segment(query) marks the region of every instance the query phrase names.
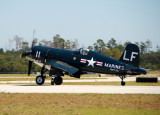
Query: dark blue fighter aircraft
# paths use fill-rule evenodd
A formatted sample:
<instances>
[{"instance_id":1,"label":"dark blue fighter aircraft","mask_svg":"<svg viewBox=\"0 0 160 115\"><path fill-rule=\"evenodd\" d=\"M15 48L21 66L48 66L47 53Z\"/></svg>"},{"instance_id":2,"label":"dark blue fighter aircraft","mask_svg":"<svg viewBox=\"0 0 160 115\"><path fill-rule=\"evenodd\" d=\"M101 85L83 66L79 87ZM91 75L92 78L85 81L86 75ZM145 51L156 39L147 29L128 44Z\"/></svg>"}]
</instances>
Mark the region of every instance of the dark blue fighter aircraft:
<instances>
[{"instance_id":1,"label":"dark blue fighter aircraft","mask_svg":"<svg viewBox=\"0 0 160 115\"><path fill-rule=\"evenodd\" d=\"M129 44L124 51L119 61L111 57L92 51L92 50L80 48L80 49L73 51L67 50L48 47L42 46L35 46L31 48L31 50L22 53L22 57L26 56L29 61L28 71L28 75L30 75L32 63L33 62L37 64L42 67L41 71L41 75L37 76L36 78L36 82L38 85L42 85L45 81L46 76L43 74L47 71L44 70L49 70L49 75L51 78L51 82L52 86L55 82L56 86L62 84L63 80L61 76L64 76L64 74L70 75L72 77L80 78L81 74L85 74L88 72L99 73L108 74L112 74L117 75L122 79L121 84L123 87L125 84L124 79L126 75L137 75L144 74L148 73L144 70L145 69L139 68L139 49L137 45L133 44Z\"/></svg>"}]
</instances>

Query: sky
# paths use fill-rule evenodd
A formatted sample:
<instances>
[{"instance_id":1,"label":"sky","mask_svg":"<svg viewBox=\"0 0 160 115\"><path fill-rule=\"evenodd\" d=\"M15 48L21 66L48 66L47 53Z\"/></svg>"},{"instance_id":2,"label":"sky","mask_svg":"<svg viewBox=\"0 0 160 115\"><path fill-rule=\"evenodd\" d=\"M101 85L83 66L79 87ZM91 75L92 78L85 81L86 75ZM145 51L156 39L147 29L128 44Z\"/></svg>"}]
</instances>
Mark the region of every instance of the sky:
<instances>
[{"instance_id":1,"label":"sky","mask_svg":"<svg viewBox=\"0 0 160 115\"><path fill-rule=\"evenodd\" d=\"M112 38L116 39L118 43L123 43L127 41L136 42L144 42L149 39L152 41L152 50L156 50L157 45L160 45L160 0L0 0L0 48L9 49L9 40L11 40L17 35L25 39L23 40L31 43L33 39L33 31L35 28L35 36L40 41L44 39L48 40L52 40L54 35L59 34L62 38L72 40L77 39L80 47L86 47L95 43L97 39L102 39L106 42Z\"/></svg>"}]
</instances>

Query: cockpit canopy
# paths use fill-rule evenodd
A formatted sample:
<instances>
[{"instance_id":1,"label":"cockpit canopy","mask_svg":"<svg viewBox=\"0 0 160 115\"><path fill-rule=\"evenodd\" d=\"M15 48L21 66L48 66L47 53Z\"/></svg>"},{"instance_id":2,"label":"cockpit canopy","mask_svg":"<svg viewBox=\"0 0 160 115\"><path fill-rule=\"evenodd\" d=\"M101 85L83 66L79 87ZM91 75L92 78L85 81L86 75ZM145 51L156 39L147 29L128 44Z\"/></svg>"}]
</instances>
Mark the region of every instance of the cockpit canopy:
<instances>
[{"instance_id":1,"label":"cockpit canopy","mask_svg":"<svg viewBox=\"0 0 160 115\"><path fill-rule=\"evenodd\" d=\"M90 50L85 48L81 48L74 51L75 54L88 55L88 53Z\"/></svg>"}]
</instances>

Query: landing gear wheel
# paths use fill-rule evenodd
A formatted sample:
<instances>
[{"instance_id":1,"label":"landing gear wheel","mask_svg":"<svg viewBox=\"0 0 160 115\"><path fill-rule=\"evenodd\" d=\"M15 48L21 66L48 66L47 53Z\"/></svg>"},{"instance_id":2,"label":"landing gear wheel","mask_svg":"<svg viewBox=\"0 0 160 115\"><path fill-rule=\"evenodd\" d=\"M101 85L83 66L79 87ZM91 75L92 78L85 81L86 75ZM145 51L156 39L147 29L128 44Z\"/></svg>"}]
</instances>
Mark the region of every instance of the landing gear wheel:
<instances>
[{"instance_id":1,"label":"landing gear wheel","mask_svg":"<svg viewBox=\"0 0 160 115\"><path fill-rule=\"evenodd\" d=\"M36 82L38 85L42 85L44 83L45 79L45 77L40 75L41 76L37 76L36 78Z\"/></svg>"},{"instance_id":2,"label":"landing gear wheel","mask_svg":"<svg viewBox=\"0 0 160 115\"><path fill-rule=\"evenodd\" d=\"M123 82L124 78L126 78L125 75L122 75L118 77L122 78L120 79L122 80L121 83L122 86L125 86L125 82L124 81Z\"/></svg>"},{"instance_id":3,"label":"landing gear wheel","mask_svg":"<svg viewBox=\"0 0 160 115\"><path fill-rule=\"evenodd\" d=\"M125 82L123 81L121 81L121 85L124 86L125 86Z\"/></svg>"},{"instance_id":4,"label":"landing gear wheel","mask_svg":"<svg viewBox=\"0 0 160 115\"><path fill-rule=\"evenodd\" d=\"M54 78L51 78L51 85L54 85Z\"/></svg>"},{"instance_id":5,"label":"landing gear wheel","mask_svg":"<svg viewBox=\"0 0 160 115\"><path fill-rule=\"evenodd\" d=\"M58 76L54 78L54 83L57 85L61 85L63 81L62 77Z\"/></svg>"}]
</instances>

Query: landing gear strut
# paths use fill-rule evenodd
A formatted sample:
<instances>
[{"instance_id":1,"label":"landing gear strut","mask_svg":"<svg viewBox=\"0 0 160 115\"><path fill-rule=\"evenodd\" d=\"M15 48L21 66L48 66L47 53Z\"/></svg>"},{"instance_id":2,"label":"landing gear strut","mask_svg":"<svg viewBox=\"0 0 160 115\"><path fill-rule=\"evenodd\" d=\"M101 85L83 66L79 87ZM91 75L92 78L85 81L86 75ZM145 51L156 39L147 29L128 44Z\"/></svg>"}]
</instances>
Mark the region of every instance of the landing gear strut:
<instances>
[{"instance_id":1,"label":"landing gear strut","mask_svg":"<svg viewBox=\"0 0 160 115\"><path fill-rule=\"evenodd\" d=\"M37 76L36 78L36 82L38 85L42 85L45 81L46 76L44 76L45 70L44 72L45 68L45 65L44 65L41 70L41 75Z\"/></svg>"},{"instance_id":2,"label":"landing gear strut","mask_svg":"<svg viewBox=\"0 0 160 115\"><path fill-rule=\"evenodd\" d=\"M119 77L122 79L121 84L123 86L125 86L125 82L123 81L124 79L125 77L126 79L125 75Z\"/></svg>"}]
</instances>

